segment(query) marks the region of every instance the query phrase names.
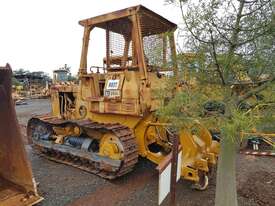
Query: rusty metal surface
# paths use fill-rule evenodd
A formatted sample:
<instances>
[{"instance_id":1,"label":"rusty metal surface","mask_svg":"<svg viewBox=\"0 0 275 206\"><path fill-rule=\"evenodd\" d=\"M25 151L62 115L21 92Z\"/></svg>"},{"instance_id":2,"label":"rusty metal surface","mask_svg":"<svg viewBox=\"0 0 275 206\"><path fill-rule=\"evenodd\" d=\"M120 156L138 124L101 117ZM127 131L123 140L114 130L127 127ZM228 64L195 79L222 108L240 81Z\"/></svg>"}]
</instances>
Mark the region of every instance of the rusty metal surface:
<instances>
[{"instance_id":1,"label":"rusty metal surface","mask_svg":"<svg viewBox=\"0 0 275 206\"><path fill-rule=\"evenodd\" d=\"M115 134L119 139L124 149L124 157L123 161L119 160L113 160L109 158L100 156L94 153L82 151L83 150L76 149L63 145L54 144L53 142L49 141L37 140L33 139L35 147L40 154L51 160L72 166L80 169L97 175L107 179L114 179L123 175L133 170L134 166L138 161L138 152L137 145L135 142L135 138L132 132L128 127L118 124L105 124L89 121L91 120L71 120L71 121L59 119L48 115L42 115L33 118L29 120L27 131L29 137L32 138L34 130L39 124L46 124L49 129L51 127L64 126L67 124L73 124L78 126L85 130L92 129L103 132L111 132Z\"/></svg>"},{"instance_id":2,"label":"rusty metal surface","mask_svg":"<svg viewBox=\"0 0 275 206\"><path fill-rule=\"evenodd\" d=\"M137 5L139 6L135 6L124 9L109 13L94 17L86 19L79 21L79 24L83 26L91 26L95 25L100 26L103 28L107 28L105 22L111 21L115 19L119 19L120 20L124 18L125 21L129 16L134 15L141 14L145 14L152 17L152 19L149 23L153 25L157 22L157 23L161 22L163 29L174 29L178 26L165 18L156 13L149 9L141 5ZM115 29L115 26L112 28ZM157 19L158 21L154 21Z\"/></svg>"},{"instance_id":3,"label":"rusty metal surface","mask_svg":"<svg viewBox=\"0 0 275 206\"><path fill-rule=\"evenodd\" d=\"M37 194L36 190L36 186L33 180L33 178L30 164L27 157L20 131L11 95L11 80L12 72L10 67L7 63L6 67L0 67L0 205L18 206L25 205L31 205L35 202L42 200Z\"/></svg>"}]
</instances>

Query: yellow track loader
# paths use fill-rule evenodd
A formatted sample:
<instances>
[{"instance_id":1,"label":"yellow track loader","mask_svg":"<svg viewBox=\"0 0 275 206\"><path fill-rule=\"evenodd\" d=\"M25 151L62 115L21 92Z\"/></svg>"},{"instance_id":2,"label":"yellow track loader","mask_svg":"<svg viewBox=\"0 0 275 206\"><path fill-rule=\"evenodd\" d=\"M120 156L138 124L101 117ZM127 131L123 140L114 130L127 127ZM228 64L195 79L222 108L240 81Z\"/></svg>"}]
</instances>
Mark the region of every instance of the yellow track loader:
<instances>
[{"instance_id":1,"label":"yellow track loader","mask_svg":"<svg viewBox=\"0 0 275 206\"><path fill-rule=\"evenodd\" d=\"M144 157L159 165L171 151L172 147L170 123L162 121L156 117L155 112L161 103L154 95L154 90L164 87L165 79L177 75L176 50L173 32L177 29L177 25L148 9L140 5L82 20L78 23L84 28L83 43L77 85L54 84L51 89L52 113L45 115L34 117L28 121L28 134L33 140L35 148L43 155L49 159L76 167L108 179L113 179L121 176L133 170L138 160L138 156ZM192 129L183 128L178 135L183 152L181 170L181 177L200 184L203 189L207 183L207 174L212 166L216 164L219 147L219 143L213 140L208 130L197 122L195 125L197 133L192 133ZM94 66L88 62L95 60L89 57L88 50L92 53L99 54L103 51L102 66ZM99 42L96 37L103 37L102 48L95 47Z\"/></svg>"},{"instance_id":2,"label":"yellow track loader","mask_svg":"<svg viewBox=\"0 0 275 206\"><path fill-rule=\"evenodd\" d=\"M7 63L6 67L0 67L0 206L30 206L39 202L43 199L37 194L36 185L33 178L30 164L28 160L17 120L13 101L11 95L11 78L12 72L9 65Z\"/></svg>"}]
</instances>

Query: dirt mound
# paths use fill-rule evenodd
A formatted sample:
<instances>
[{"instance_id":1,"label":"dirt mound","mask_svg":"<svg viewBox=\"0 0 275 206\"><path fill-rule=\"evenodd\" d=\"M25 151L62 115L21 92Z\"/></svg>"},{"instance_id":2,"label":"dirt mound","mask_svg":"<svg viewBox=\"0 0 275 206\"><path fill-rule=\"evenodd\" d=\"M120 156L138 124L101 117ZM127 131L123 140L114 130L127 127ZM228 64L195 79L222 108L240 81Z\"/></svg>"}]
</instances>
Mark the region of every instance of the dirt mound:
<instances>
[{"instance_id":1,"label":"dirt mound","mask_svg":"<svg viewBox=\"0 0 275 206\"><path fill-rule=\"evenodd\" d=\"M261 206L274 206L275 204L275 198L274 194L275 188L275 172L267 173L269 172L261 171L257 171L257 172L249 174L248 179L240 188L238 191L239 195L252 200Z\"/></svg>"}]
</instances>

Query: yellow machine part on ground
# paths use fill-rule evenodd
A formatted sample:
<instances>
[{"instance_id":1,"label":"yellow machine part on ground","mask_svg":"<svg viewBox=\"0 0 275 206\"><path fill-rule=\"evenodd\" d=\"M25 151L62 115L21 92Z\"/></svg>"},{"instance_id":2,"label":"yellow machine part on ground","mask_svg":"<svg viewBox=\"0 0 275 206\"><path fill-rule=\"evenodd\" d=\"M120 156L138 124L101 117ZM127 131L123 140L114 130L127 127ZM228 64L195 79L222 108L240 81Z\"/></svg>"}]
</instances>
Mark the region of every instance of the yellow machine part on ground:
<instances>
[{"instance_id":1,"label":"yellow machine part on ground","mask_svg":"<svg viewBox=\"0 0 275 206\"><path fill-rule=\"evenodd\" d=\"M0 67L0 206L28 206L33 205L39 202L43 199L37 193L36 188L36 184L33 178L31 167L27 157L16 116L13 102L11 96L11 76L12 72L8 63L6 67Z\"/></svg>"}]
</instances>

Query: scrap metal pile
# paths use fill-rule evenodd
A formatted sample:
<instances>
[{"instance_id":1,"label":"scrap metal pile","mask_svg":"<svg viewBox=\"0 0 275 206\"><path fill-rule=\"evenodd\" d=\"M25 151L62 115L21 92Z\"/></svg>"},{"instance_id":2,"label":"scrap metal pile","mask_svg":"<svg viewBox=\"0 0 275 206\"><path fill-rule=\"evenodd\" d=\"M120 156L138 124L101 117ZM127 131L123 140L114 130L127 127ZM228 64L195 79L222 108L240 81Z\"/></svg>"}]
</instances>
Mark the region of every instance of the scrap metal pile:
<instances>
[{"instance_id":1,"label":"scrap metal pile","mask_svg":"<svg viewBox=\"0 0 275 206\"><path fill-rule=\"evenodd\" d=\"M46 98L50 96L49 85L51 83L51 79L43 72L30 72L22 70L16 70L18 71L13 71L13 79L15 82L13 86L13 99L19 103L26 99L31 98Z\"/></svg>"}]
</instances>

